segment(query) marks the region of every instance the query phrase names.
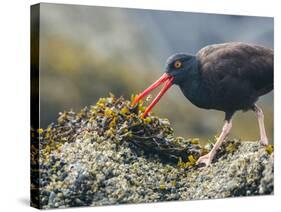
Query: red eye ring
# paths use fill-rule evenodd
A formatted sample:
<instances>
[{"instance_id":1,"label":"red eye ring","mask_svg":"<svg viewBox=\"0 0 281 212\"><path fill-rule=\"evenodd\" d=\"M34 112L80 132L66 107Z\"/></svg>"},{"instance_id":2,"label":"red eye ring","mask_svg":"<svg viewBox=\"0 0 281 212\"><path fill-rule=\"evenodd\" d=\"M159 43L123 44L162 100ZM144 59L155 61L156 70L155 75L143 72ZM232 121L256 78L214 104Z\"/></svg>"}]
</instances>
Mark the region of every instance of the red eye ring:
<instances>
[{"instance_id":1,"label":"red eye ring","mask_svg":"<svg viewBox=\"0 0 281 212\"><path fill-rule=\"evenodd\" d=\"M174 68L178 69L181 68L182 64L181 61L178 60L174 62Z\"/></svg>"}]
</instances>

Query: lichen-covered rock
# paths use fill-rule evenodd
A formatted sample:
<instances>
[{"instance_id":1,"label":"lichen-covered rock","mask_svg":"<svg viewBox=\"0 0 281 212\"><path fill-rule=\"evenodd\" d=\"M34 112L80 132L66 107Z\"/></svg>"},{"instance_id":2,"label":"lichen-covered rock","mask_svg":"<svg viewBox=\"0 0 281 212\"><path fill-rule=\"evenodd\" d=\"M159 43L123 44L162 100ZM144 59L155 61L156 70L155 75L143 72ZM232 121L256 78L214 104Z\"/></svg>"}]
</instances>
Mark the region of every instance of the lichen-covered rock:
<instances>
[{"instance_id":1,"label":"lichen-covered rock","mask_svg":"<svg viewBox=\"0 0 281 212\"><path fill-rule=\"evenodd\" d=\"M144 119L138 117L145 107L141 104L132 108L129 101L111 96L107 98L102 98L96 105L89 108L85 108L78 113L72 111L61 113L56 123L52 124L46 129L37 132L40 138L39 167L40 178L39 182L40 200L40 208L60 208L72 206L100 205L165 201L176 200L186 200L269 194L273 194L273 152L255 142L242 142L234 140L225 142L210 167L201 167L196 165L196 159L201 155L206 153L209 148L198 145L198 139L186 139L179 137L174 137L169 121L155 116L149 116Z\"/></svg>"},{"instance_id":2,"label":"lichen-covered rock","mask_svg":"<svg viewBox=\"0 0 281 212\"><path fill-rule=\"evenodd\" d=\"M188 190L192 193L186 195L186 199L196 199L219 198L238 196L245 196L269 194L273 194L273 154L268 154L265 150L265 148L256 142L247 142L245 141L240 143L236 151L231 154L225 154L209 167L195 170L187 174L187 182L183 184L191 184L192 190Z\"/></svg>"}]
</instances>

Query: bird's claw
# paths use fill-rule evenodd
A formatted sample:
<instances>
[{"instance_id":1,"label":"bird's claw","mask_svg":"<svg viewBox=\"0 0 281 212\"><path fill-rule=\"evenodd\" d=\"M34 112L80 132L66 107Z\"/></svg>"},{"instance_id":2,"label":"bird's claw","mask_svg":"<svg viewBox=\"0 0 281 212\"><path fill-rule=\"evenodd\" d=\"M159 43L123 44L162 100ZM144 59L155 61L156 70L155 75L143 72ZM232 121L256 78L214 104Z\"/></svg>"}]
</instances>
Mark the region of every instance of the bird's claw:
<instances>
[{"instance_id":1,"label":"bird's claw","mask_svg":"<svg viewBox=\"0 0 281 212\"><path fill-rule=\"evenodd\" d=\"M260 139L259 142L261 145L266 146L269 144L268 141L268 139L266 138L262 139Z\"/></svg>"},{"instance_id":2,"label":"bird's claw","mask_svg":"<svg viewBox=\"0 0 281 212\"><path fill-rule=\"evenodd\" d=\"M213 158L211 153L209 153L207 154L202 156L197 160L196 164L199 165L197 164L202 164L202 163L206 165L206 166L210 166L211 163Z\"/></svg>"}]
</instances>

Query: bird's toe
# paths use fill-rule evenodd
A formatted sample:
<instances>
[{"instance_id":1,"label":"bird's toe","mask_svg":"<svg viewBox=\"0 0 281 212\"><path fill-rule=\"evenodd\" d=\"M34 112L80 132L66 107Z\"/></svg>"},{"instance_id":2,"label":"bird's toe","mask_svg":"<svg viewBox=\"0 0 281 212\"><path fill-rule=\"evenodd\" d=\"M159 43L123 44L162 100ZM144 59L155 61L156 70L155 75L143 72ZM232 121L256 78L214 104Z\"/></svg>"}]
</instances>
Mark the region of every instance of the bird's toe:
<instances>
[{"instance_id":1,"label":"bird's toe","mask_svg":"<svg viewBox=\"0 0 281 212\"><path fill-rule=\"evenodd\" d=\"M197 165L202 164L206 164L204 165L209 166L210 165L212 161L212 157L211 157L210 153L209 153L205 155L200 157L197 161L196 163Z\"/></svg>"},{"instance_id":2,"label":"bird's toe","mask_svg":"<svg viewBox=\"0 0 281 212\"><path fill-rule=\"evenodd\" d=\"M269 144L268 141L268 139L266 138L262 139L260 139L259 142L261 145L266 146Z\"/></svg>"}]
</instances>

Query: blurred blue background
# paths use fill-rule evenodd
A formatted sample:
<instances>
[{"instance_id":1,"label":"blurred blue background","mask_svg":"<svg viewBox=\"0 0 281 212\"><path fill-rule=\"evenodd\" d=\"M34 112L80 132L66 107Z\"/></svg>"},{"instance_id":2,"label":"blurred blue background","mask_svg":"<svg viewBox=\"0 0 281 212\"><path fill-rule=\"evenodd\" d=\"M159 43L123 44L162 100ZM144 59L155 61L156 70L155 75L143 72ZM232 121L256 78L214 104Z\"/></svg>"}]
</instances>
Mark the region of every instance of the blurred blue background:
<instances>
[{"instance_id":1,"label":"blurred blue background","mask_svg":"<svg viewBox=\"0 0 281 212\"><path fill-rule=\"evenodd\" d=\"M40 10L40 117L41 126L45 127L56 120L58 112L71 109L78 111L85 106L95 104L98 98L107 96L110 91L117 96L123 95L128 99L132 93L139 93L157 79L163 72L165 61L172 54L179 52L186 52L194 54L201 48L210 44L236 41L254 43L268 47L273 48L273 37L274 27L273 18L195 13L133 9L70 5L52 4L42 3ZM224 116L222 112L199 109L191 104L183 95L177 86L173 86L157 105L154 109L155 114L169 118L177 136L190 137L198 137L204 142L211 138L220 131ZM245 113L239 112L234 116L233 129L230 136L247 140L257 140L259 136L257 121L254 113L250 112ZM272 142L273 134L273 92L261 98L258 103L264 110L268 137Z\"/></svg>"}]
</instances>

